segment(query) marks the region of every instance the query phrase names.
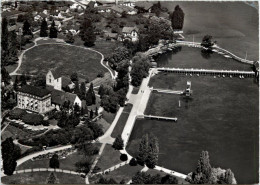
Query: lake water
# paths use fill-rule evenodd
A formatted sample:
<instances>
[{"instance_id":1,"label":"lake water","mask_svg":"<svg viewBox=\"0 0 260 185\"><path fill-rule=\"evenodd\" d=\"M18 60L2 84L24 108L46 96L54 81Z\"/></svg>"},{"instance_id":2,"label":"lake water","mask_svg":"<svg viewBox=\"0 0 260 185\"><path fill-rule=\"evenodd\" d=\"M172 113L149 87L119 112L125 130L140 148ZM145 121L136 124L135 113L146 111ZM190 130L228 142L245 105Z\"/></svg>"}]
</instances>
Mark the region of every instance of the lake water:
<instances>
[{"instance_id":1,"label":"lake water","mask_svg":"<svg viewBox=\"0 0 260 185\"><path fill-rule=\"evenodd\" d=\"M239 62L229 58L225 58L225 57L216 53L209 54L205 54L201 52L201 49L197 48L191 48L186 46L184 46L179 50L174 51L158 56L155 61L157 62L159 68L160 67L177 67L184 68L213 69L234 70L252 70L250 65L246 64L243 64Z\"/></svg>"}]
</instances>

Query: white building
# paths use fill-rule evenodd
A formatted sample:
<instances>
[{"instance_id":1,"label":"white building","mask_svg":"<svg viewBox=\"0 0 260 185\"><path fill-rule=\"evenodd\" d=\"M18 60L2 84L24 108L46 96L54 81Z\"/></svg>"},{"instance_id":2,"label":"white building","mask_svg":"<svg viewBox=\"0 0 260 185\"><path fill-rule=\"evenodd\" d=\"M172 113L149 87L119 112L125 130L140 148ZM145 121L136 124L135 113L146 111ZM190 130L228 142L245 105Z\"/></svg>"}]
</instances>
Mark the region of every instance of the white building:
<instances>
[{"instance_id":1,"label":"white building","mask_svg":"<svg viewBox=\"0 0 260 185\"><path fill-rule=\"evenodd\" d=\"M123 40L129 40L133 42L139 41L138 40L138 33L139 29L136 27L123 27L122 31L123 35Z\"/></svg>"}]
</instances>

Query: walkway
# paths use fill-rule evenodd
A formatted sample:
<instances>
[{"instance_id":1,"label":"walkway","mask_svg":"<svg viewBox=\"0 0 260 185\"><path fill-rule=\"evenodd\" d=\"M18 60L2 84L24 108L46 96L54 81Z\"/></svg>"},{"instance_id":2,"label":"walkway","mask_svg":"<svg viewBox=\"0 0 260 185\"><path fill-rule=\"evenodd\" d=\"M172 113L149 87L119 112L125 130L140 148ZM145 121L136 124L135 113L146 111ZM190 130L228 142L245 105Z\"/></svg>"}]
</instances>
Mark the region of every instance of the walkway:
<instances>
[{"instance_id":1,"label":"walkway","mask_svg":"<svg viewBox=\"0 0 260 185\"><path fill-rule=\"evenodd\" d=\"M229 70L222 70L200 69L196 69L190 68L192 69L182 68L155 68L159 71L174 73L191 74L211 75L224 75L231 76L229 75L236 76L253 77L255 77L255 72L251 71L247 71Z\"/></svg>"},{"instance_id":2,"label":"walkway","mask_svg":"<svg viewBox=\"0 0 260 185\"><path fill-rule=\"evenodd\" d=\"M47 168L35 168L31 169L27 169L14 171L13 175L14 174L26 173L39 172L43 172L41 171L46 172L46 171L49 172L57 172L69 174L80 175L84 175L84 173L79 173L74 171L68 170L59 169ZM7 175L3 174L2 173L2 177Z\"/></svg>"},{"instance_id":3,"label":"walkway","mask_svg":"<svg viewBox=\"0 0 260 185\"><path fill-rule=\"evenodd\" d=\"M175 121L176 123L177 119L176 117L167 117L159 116L147 115L143 115L144 118L156 119L161 120L171 121Z\"/></svg>"},{"instance_id":4,"label":"walkway","mask_svg":"<svg viewBox=\"0 0 260 185\"><path fill-rule=\"evenodd\" d=\"M179 94L183 94L183 91L179 91L168 89L160 89L152 88L152 91L156 91L160 93L176 94L181 95Z\"/></svg>"},{"instance_id":5,"label":"walkway","mask_svg":"<svg viewBox=\"0 0 260 185\"><path fill-rule=\"evenodd\" d=\"M222 48L215 44L212 48L218 51L214 51L218 53L219 51L223 52L223 54L231 56L232 58L243 63L245 63L253 65L254 63L254 61L245 59L242 58L237 56L229 51ZM176 41L176 45L181 45L193 47L198 47L202 48L201 43L197 42L180 41L179 41Z\"/></svg>"}]
</instances>

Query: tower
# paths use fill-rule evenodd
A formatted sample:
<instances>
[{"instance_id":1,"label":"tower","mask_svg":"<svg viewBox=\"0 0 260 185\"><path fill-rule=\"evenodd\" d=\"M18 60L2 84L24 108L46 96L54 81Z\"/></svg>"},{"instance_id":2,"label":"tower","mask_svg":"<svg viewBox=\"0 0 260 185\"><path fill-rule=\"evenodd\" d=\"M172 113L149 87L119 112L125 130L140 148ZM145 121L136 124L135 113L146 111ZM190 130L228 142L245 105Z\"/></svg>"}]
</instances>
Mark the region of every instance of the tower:
<instances>
[{"instance_id":1,"label":"tower","mask_svg":"<svg viewBox=\"0 0 260 185\"><path fill-rule=\"evenodd\" d=\"M187 86L185 91L185 95L188 97L191 96L192 92L191 87L191 81L187 81Z\"/></svg>"}]
</instances>

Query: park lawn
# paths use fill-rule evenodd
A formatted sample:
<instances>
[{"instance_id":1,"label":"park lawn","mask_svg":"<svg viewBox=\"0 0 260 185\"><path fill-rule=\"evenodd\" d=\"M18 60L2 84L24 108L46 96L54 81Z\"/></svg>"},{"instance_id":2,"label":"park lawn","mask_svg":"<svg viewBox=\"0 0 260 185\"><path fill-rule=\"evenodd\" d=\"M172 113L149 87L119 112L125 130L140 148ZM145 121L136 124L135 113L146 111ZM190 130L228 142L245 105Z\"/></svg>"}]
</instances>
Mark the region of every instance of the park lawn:
<instances>
[{"instance_id":1,"label":"park lawn","mask_svg":"<svg viewBox=\"0 0 260 185\"><path fill-rule=\"evenodd\" d=\"M46 184L46 180L48 177L50 173L51 172L33 172L31 173L25 173L17 174L10 176L1 177L1 179L2 183L7 184ZM62 184L85 184L85 179L81 177L78 175L69 174L65 173L55 172L56 177L59 179L59 183Z\"/></svg>"},{"instance_id":2,"label":"park lawn","mask_svg":"<svg viewBox=\"0 0 260 185\"><path fill-rule=\"evenodd\" d=\"M115 180L119 183L123 180L125 181L125 184L132 179L133 176L143 168L144 167L139 165L135 166L131 166L127 164L128 165L125 165L115 170L108 173L109 174L102 175L106 178L113 178Z\"/></svg>"},{"instance_id":3,"label":"park lawn","mask_svg":"<svg viewBox=\"0 0 260 185\"><path fill-rule=\"evenodd\" d=\"M150 169L145 173L152 175L157 175L158 174L162 177L163 177L167 175L168 175L168 174L162 171L159 171L154 169ZM178 177L174 177L176 178L177 178L178 182L178 184L190 184L188 182ZM174 174L172 175L174 176Z\"/></svg>"},{"instance_id":4,"label":"park lawn","mask_svg":"<svg viewBox=\"0 0 260 185\"><path fill-rule=\"evenodd\" d=\"M28 72L34 75L40 72L45 74L51 69L57 69L64 75L68 77L74 72L77 72L79 78L87 79L87 78L91 81L96 78L98 73L107 71L100 63L101 55L93 51L92 51L74 46L53 44L46 45L41 45L33 48L25 53L23 57L23 62L18 72L20 73L24 72Z\"/></svg>"},{"instance_id":5,"label":"park lawn","mask_svg":"<svg viewBox=\"0 0 260 185\"><path fill-rule=\"evenodd\" d=\"M193 93L190 99L181 95L157 93L152 93L146 109L145 114L162 116L177 117L177 122L142 119L137 119L127 147L128 152L133 156L136 156L138 148L138 143L143 134L150 132L158 137L160 150L159 161L158 165L186 174L196 169L197 161L202 150L208 150L212 166L226 169L229 168L234 172L236 180L240 183L255 183L257 179L257 174L258 164L254 162L259 158L258 151L259 143L258 136L259 106L258 108L259 99L258 95L259 89L253 78L240 79L238 78L216 78L209 76L192 77L183 75L169 74L172 77L165 81L161 79L152 83L154 88L181 90L185 89L187 81L191 81ZM246 169L249 173L243 173ZM153 77L156 79L158 75ZM181 105L179 108L179 100Z\"/></svg>"},{"instance_id":6,"label":"park lawn","mask_svg":"<svg viewBox=\"0 0 260 185\"><path fill-rule=\"evenodd\" d=\"M121 155L119 151L114 149L111 145L106 144L106 145L96 165L97 167L101 168L101 171L103 171L113 166L114 165L116 165L122 162L120 159L120 155Z\"/></svg>"},{"instance_id":7,"label":"park lawn","mask_svg":"<svg viewBox=\"0 0 260 185\"><path fill-rule=\"evenodd\" d=\"M122 113L113 131L111 135L113 137L117 137L117 136L122 134L124 128L130 113L133 106L132 104L127 104L124 108Z\"/></svg>"},{"instance_id":8,"label":"park lawn","mask_svg":"<svg viewBox=\"0 0 260 185\"><path fill-rule=\"evenodd\" d=\"M102 116L110 125L112 123L116 115L116 113L111 113L104 110L103 109Z\"/></svg>"},{"instance_id":9,"label":"park lawn","mask_svg":"<svg viewBox=\"0 0 260 185\"><path fill-rule=\"evenodd\" d=\"M105 57L105 58L112 54L114 50L118 47L123 45L122 42L116 41L115 42L111 41L107 41L104 39L99 38L99 39L96 40L95 44L92 48L102 53Z\"/></svg>"},{"instance_id":10,"label":"park lawn","mask_svg":"<svg viewBox=\"0 0 260 185\"><path fill-rule=\"evenodd\" d=\"M6 66L5 67L9 74L10 73L12 72L17 68L18 64L15 64Z\"/></svg>"},{"instance_id":11,"label":"park lawn","mask_svg":"<svg viewBox=\"0 0 260 185\"><path fill-rule=\"evenodd\" d=\"M24 131L23 130L11 125L8 125L4 131L1 135L1 137L3 140L6 139L6 138L11 136L14 139L21 139L29 136L30 134Z\"/></svg>"},{"instance_id":12,"label":"park lawn","mask_svg":"<svg viewBox=\"0 0 260 185\"><path fill-rule=\"evenodd\" d=\"M110 123L109 123L103 118L99 119L95 122L100 125L101 125L104 133L107 131L110 126Z\"/></svg>"}]
</instances>

